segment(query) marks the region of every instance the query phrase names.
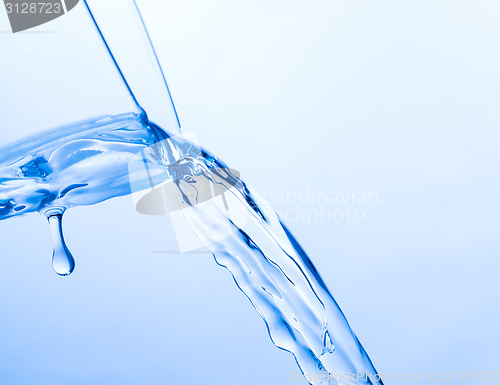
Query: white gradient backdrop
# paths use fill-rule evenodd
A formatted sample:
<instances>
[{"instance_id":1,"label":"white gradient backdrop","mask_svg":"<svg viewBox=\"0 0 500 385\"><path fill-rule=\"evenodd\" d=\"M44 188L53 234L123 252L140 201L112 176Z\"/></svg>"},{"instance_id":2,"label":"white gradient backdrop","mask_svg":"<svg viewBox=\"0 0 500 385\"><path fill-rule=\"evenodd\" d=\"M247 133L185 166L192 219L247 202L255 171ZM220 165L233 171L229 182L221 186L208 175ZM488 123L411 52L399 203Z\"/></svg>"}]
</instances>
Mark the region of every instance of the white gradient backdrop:
<instances>
[{"instance_id":1,"label":"white gradient backdrop","mask_svg":"<svg viewBox=\"0 0 500 385\"><path fill-rule=\"evenodd\" d=\"M379 371L388 374L424 374L449 371L500 371L499 337L500 195L499 169L500 81L500 6L497 1L427 0L422 1L170 0L138 0L165 71L184 130L194 130L202 144L241 172L243 178L283 212L297 208L293 201L279 202L280 193L297 194L304 192L377 192L378 201L367 205L341 203L328 209L362 209L365 221L306 221L292 217L288 224L311 257ZM134 212L131 198L125 197L93 207L72 209L65 219L67 240L78 262L73 277L59 278L51 271L49 230L43 219L35 216L0 222L0 305L0 382L8 384L216 384L220 385L287 384L296 366L291 356L273 347L262 321L226 271L216 265L210 255L178 255L153 252L175 249L175 239L166 217L145 217ZM314 214L321 207L305 200L298 208Z\"/></svg>"}]
</instances>

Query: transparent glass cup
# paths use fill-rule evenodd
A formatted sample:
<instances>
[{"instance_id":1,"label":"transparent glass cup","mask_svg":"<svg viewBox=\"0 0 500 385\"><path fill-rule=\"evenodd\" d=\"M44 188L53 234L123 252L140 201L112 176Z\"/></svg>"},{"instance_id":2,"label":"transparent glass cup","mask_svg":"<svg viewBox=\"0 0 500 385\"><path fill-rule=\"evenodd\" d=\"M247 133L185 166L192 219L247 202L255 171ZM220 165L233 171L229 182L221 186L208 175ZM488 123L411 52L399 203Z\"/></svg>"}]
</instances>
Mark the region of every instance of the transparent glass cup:
<instances>
[{"instance_id":1,"label":"transparent glass cup","mask_svg":"<svg viewBox=\"0 0 500 385\"><path fill-rule=\"evenodd\" d=\"M180 127L165 79L135 1L70 1L52 0L48 3L30 2L5 3L6 12L0 19L0 28L6 31L10 22L13 33L2 33L2 51L7 59L0 63L1 90L0 127L2 134L0 141L0 220L33 212L43 212L49 220L54 238L53 269L60 275L70 275L74 268L74 260L65 243L62 231L62 215L68 207L95 204L114 197L131 193L128 180L128 160L143 147L156 142L163 132L158 126L177 134Z\"/></svg>"},{"instance_id":2,"label":"transparent glass cup","mask_svg":"<svg viewBox=\"0 0 500 385\"><path fill-rule=\"evenodd\" d=\"M7 13L0 12L0 35L3 59L0 63L1 92L0 121L2 133L0 147L46 131L110 117L129 114L138 116L146 113L149 120L174 133L179 132L179 124L168 88L140 14L133 0L109 0L105 1L87 0L80 2L65 14L47 23L16 34L8 32L10 28Z\"/></svg>"},{"instance_id":3,"label":"transparent glass cup","mask_svg":"<svg viewBox=\"0 0 500 385\"><path fill-rule=\"evenodd\" d=\"M151 128L152 124L171 133L180 133L180 127L165 79L135 1L112 0L106 1L91 0L73 3L69 11L46 23L18 33L3 32L0 36L2 49L5 59L0 62L1 97L0 110L0 176L5 180L0 189L0 219L36 211L43 212L55 208L60 211L72 206L94 204L114 196L127 194L127 159L135 154L144 145L154 143L160 134ZM0 13L0 30L8 31L11 13ZM11 5L5 9L13 11ZM22 2L17 9L21 12Z\"/></svg>"}]
</instances>

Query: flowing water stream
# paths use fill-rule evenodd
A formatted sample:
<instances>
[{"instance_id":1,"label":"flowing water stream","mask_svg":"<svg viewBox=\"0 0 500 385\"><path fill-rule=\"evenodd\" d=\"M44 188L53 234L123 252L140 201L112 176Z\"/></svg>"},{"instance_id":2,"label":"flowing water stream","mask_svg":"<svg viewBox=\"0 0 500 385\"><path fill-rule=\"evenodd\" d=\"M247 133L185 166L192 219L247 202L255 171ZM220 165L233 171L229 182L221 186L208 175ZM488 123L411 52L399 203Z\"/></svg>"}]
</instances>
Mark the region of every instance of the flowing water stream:
<instances>
[{"instance_id":1,"label":"flowing water stream","mask_svg":"<svg viewBox=\"0 0 500 385\"><path fill-rule=\"evenodd\" d=\"M286 226L269 206L242 181L237 173L201 147L183 138L171 136L147 120L145 116L129 114L89 121L55 130L0 150L0 220L36 212L46 215L52 231L54 246L52 261L55 272L63 276L70 275L75 267L75 261L64 241L62 221L65 210L74 206L91 205L111 198L142 191L160 191L165 195L169 211L180 213L198 238L214 255L216 263L230 271L238 288L245 294L266 323L270 337L276 346L291 353L308 382L312 384L382 384L370 360L310 259Z\"/></svg>"}]
</instances>

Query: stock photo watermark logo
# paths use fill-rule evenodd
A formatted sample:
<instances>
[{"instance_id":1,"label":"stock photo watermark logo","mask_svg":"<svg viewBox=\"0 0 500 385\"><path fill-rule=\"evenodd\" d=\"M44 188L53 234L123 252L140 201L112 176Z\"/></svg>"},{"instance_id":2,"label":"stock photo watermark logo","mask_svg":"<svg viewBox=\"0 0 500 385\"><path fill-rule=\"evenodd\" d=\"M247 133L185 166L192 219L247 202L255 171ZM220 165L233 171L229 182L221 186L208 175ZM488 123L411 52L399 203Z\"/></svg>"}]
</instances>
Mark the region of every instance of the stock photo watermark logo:
<instances>
[{"instance_id":1,"label":"stock photo watermark logo","mask_svg":"<svg viewBox=\"0 0 500 385\"><path fill-rule=\"evenodd\" d=\"M282 220L286 222L296 222L305 223L309 225L316 223L327 223L340 222L357 223L366 222L367 216L368 208L379 204L379 193L374 191L361 191L353 187L350 191L319 191L312 187L308 187L301 191L277 192L266 192L262 194L266 201L270 202L273 207Z\"/></svg>"},{"instance_id":2,"label":"stock photo watermark logo","mask_svg":"<svg viewBox=\"0 0 500 385\"><path fill-rule=\"evenodd\" d=\"M248 220L253 214L248 208L243 185L238 171L217 164L209 160L207 165L204 153L196 143L196 137L188 141L185 134L181 137L172 137L150 146L134 157L129 164L129 176L132 195L137 212L146 215L165 216L170 219L179 250L168 250L161 253L173 254L191 252L198 252L205 247L212 250L217 243L244 229ZM271 203L279 217L286 222L302 222L308 225L323 222L347 222L360 223L366 220L366 206L379 204L378 192L366 192L355 190L344 192L325 192L308 188L304 191L292 192L263 193L264 200L259 199L262 204Z\"/></svg>"},{"instance_id":3,"label":"stock photo watermark logo","mask_svg":"<svg viewBox=\"0 0 500 385\"><path fill-rule=\"evenodd\" d=\"M368 383L372 384L387 383L479 383L498 383L500 379L498 371L486 371L482 370L470 371L465 370L457 371L449 371L445 370L426 373L371 373L362 371L339 373L334 374L327 371L312 373L302 373L295 371L290 372L289 382L302 382L304 378L311 383L315 382L334 383L364 384Z\"/></svg>"},{"instance_id":4,"label":"stock photo watermark logo","mask_svg":"<svg viewBox=\"0 0 500 385\"><path fill-rule=\"evenodd\" d=\"M169 165L158 164L158 154L169 148L182 145L183 139L179 137L162 141L151 146L139 153L129 164L129 176L134 203L137 212L144 215L164 216L168 217L173 227L177 243L178 250L171 250L164 253L184 253L198 250L221 241L236 232L239 227L244 226L248 218L249 213L242 205L238 198L239 194L238 187L241 183L238 171L224 167L199 167L192 161L183 159L193 159L192 153ZM203 226L208 216L217 226Z\"/></svg>"},{"instance_id":5,"label":"stock photo watermark logo","mask_svg":"<svg viewBox=\"0 0 500 385\"><path fill-rule=\"evenodd\" d=\"M24 31L41 25L49 22L63 15L73 9L79 2L79 0L40 0L36 1L22 0L4 0L5 7L11 27L13 33Z\"/></svg>"}]
</instances>

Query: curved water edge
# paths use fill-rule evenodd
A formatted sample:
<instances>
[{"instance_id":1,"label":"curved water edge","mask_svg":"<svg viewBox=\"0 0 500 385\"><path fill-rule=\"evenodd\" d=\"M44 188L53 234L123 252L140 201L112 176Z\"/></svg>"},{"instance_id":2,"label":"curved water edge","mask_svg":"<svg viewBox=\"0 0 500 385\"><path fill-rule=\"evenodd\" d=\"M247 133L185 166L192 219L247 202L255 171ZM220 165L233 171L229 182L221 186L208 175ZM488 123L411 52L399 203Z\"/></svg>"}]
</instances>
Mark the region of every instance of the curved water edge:
<instances>
[{"instance_id":1,"label":"curved water edge","mask_svg":"<svg viewBox=\"0 0 500 385\"><path fill-rule=\"evenodd\" d=\"M65 209L73 206L90 205L115 197L130 194L130 187L128 173L128 163L137 153L165 137L165 132L154 129L146 122L145 115L125 114L120 116L104 117L59 128L0 149L0 220L35 212L43 212L54 207Z\"/></svg>"}]
</instances>

